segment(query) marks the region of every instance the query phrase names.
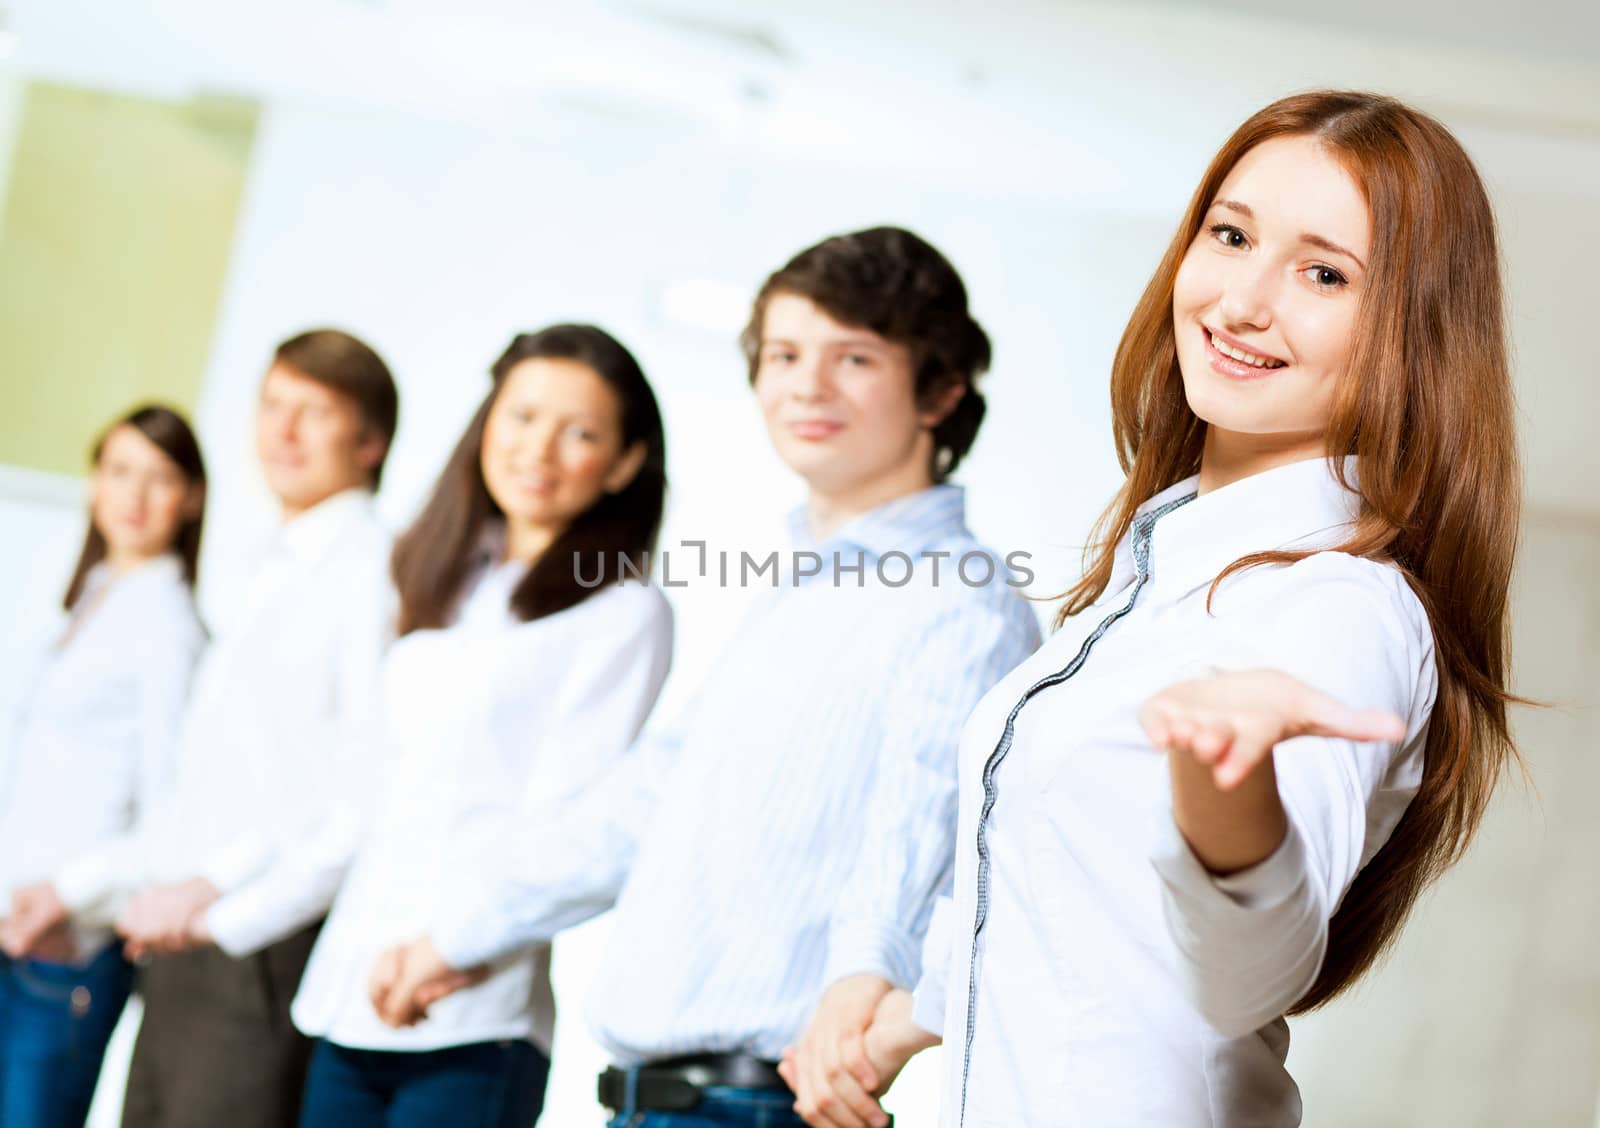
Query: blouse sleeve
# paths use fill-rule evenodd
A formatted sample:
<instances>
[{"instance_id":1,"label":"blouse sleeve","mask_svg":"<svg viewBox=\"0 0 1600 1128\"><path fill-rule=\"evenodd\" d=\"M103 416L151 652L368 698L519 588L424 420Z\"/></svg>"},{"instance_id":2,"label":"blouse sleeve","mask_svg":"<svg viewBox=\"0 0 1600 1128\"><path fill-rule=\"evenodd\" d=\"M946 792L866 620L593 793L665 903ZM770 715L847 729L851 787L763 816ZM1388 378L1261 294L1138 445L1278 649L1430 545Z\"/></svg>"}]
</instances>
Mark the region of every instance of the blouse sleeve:
<instances>
[{"instance_id":1,"label":"blouse sleeve","mask_svg":"<svg viewBox=\"0 0 1600 1128\"><path fill-rule=\"evenodd\" d=\"M923 946L921 976L914 989L912 1018L915 1024L930 1033L942 1035L944 1030L949 976L952 960L955 956L957 931L954 901L950 895L942 895L935 901Z\"/></svg>"},{"instance_id":2,"label":"blouse sleeve","mask_svg":"<svg viewBox=\"0 0 1600 1128\"><path fill-rule=\"evenodd\" d=\"M133 752L136 777L135 813L127 829L80 853L57 872L54 881L58 894L76 917L97 923L114 911L113 899L141 883L149 863L147 842L154 824L171 793L176 772L180 727L196 663L204 644L204 634L186 601L174 609L160 603L164 621L151 625L132 657L135 670L135 706L129 722L128 740Z\"/></svg>"},{"instance_id":3,"label":"blouse sleeve","mask_svg":"<svg viewBox=\"0 0 1600 1128\"><path fill-rule=\"evenodd\" d=\"M357 850L367 814L367 795L373 780L383 776L376 752L381 724L381 667L394 633L397 599L391 584L345 585L344 616L333 638L336 646L333 693L336 708L321 732L328 780L322 794L306 797L303 820L281 827L273 837L247 832L213 855L203 872L224 895L207 910L207 927L220 949L238 959L292 934L326 914Z\"/></svg>"},{"instance_id":4,"label":"blouse sleeve","mask_svg":"<svg viewBox=\"0 0 1600 1128\"><path fill-rule=\"evenodd\" d=\"M1377 564L1329 553L1294 564L1296 583L1244 616L1220 616L1211 663L1221 669L1277 668L1355 708L1386 708L1407 719L1407 736L1400 745L1305 737L1275 747L1274 768L1289 829L1275 852L1252 868L1223 877L1210 874L1194 855L1167 809L1159 819L1152 862L1161 882L1165 915L1177 955L1177 971L1192 1004L1220 1033L1241 1037L1280 1017L1309 989L1319 972L1327 948L1329 923L1355 876L1389 836L1416 790L1436 684L1431 633L1420 605L1396 572Z\"/></svg>"},{"instance_id":5,"label":"blouse sleeve","mask_svg":"<svg viewBox=\"0 0 1600 1128\"><path fill-rule=\"evenodd\" d=\"M646 742L644 750L627 753L652 708L669 671L672 643L671 612L655 589L642 589L649 608L626 626L614 625L609 634L591 639L571 655L568 670L554 693L505 695L488 722L484 745L488 754L525 761L532 753L538 757L524 772L529 788L520 796L481 794L471 800L451 849L451 865L462 874L457 895L441 906L429 935L452 966L472 966L540 940L609 908L632 863L634 837L655 789L655 771L666 748L659 742ZM538 748L530 753L525 709L539 712ZM505 777L503 772L485 772L483 778Z\"/></svg>"}]
</instances>

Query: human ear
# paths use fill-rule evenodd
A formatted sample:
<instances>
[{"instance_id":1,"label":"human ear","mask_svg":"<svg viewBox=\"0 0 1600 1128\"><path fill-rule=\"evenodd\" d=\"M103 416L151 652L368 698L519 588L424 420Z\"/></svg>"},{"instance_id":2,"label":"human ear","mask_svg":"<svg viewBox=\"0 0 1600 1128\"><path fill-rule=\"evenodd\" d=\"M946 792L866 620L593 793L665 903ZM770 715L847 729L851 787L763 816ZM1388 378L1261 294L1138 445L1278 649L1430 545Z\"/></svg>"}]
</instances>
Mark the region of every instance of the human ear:
<instances>
[{"instance_id":1,"label":"human ear","mask_svg":"<svg viewBox=\"0 0 1600 1128\"><path fill-rule=\"evenodd\" d=\"M613 494L620 493L629 486L642 468L647 455L646 443L641 440L635 442L618 458L617 462L606 476L603 486L606 493Z\"/></svg>"}]
</instances>

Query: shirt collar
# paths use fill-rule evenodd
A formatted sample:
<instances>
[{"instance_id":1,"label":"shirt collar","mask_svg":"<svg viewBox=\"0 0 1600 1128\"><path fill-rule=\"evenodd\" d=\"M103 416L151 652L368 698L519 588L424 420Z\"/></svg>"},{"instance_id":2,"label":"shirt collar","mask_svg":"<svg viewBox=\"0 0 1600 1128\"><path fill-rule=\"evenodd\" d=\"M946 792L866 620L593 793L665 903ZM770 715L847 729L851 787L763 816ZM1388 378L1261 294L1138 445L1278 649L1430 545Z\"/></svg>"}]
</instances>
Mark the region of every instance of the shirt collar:
<instances>
[{"instance_id":1,"label":"shirt collar","mask_svg":"<svg viewBox=\"0 0 1600 1128\"><path fill-rule=\"evenodd\" d=\"M1331 472L1326 458L1320 456L1259 473L1197 497L1158 518L1151 537L1151 587L1175 596L1210 584L1230 563L1253 553L1276 550L1325 550L1345 541L1359 512L1360 494L1344 487ZM1158 493L1138 508L1141 514L1196 491L1197 475ZM1352 455L1343 459L1344 476L1353 488L1357 481L1356 459ZM1119 548L1119 563L1131 568L1127 538Z\"/></svg>"},{"instance_id":2,"label":"shirt collar","mask_svg":"<svg viewBox=\"0 0 1600 1128\"><path fill-rule=\"evenodd\" d=\"M281 549L297 561L311 562L320 558L347 525L363 516L370 516L372 512L372 493L364 487L354 487L332 495L290 520L280 529L277 542Z\"/></svg>"},{"instance_id":3,"label":"shirt collar","mask_svg":"<svg viewBox=\"0 0 1600 1128\"><path fill-rule=\"evenodd\" d=\"M473 625L487 622L497 626L513 617L510 610L510 599L529 567L528 562L504 559L508 534L504 519L494 518L486 521L480 533L468 572L457 600L457 609L452 619L456 624Z\"/></svg>"},{"instance_id":4,"label":"shirt collar","mask_svg":"<svg viewBox=\"0 0 1600 1128\"><path fill-rule=\"evenodd\" d=\"M134 584L164 582L182 579L183 562L176 552L166 552L142 562L127 572L116 573L109 562L103 560L92 567L86 575L82 593L78 602L79 606L87 605L89 598L103 589L111 588L122 589Z\"/></svg>"},{"instance_id":5,"label":"shirt collar","mask_svg":"<svg viewBox=\"0 0 1600 1128\"><path fill-rule=\"evenodd\" d=\"M949 484L940 484L890 500L848 521L820 543L811 534L806 508L803 504L791 512L788 521L791 538L797 548L814 550L826 546L851 545L876 558L893 551L915 554L952 534L965 531L964 488Z\"/></svg>"},{"instance_id":6,"label":"shirt collar","mask_svg":"<svg viewBox=\"0 0 1600 1128\"><path fill-rule=\"evenodd\" d=\"M183 561L177 553L169 551L146 561L122 576L124 580L136 578L148 582L165 582L183 579Z\"/></svg>"}]
</instances>

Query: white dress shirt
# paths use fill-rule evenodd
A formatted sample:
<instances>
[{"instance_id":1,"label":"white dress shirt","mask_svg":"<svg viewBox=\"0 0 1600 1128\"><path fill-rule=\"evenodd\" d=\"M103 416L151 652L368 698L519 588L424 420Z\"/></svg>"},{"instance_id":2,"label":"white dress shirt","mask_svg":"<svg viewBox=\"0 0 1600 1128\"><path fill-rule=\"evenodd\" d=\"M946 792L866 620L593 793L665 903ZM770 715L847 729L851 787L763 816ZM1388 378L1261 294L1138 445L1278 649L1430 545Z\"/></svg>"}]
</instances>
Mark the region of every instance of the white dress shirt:
<instances>
[{"instance_id":1,"label":"white dress shirt","mask_svg":"<svg viewBox=\"0 0 1600 1128\"><path fill-rule=\"evenodd\" d=\"M35 654L14 723L4 731L0 752L0 916L5 912L12 888L48 879L73 913L79 953L88 956L109 941L114 896L138 869L152 812L170 788L176 757L178 725L205 635L178 557L165 555L118 576L105 563L92 570L74 611L57 624L48 643Z\"/></svg>"},{"instance_id":2,"label":"white dress shirt","mask_svg":"<svg viewBox=\"0 0 1600 1128\"><path fill-rule=\"evenodd\" d=\"M1037 623L1024 601L1000 579L983 587L967 587L955 574L961 556L982 551L965 527L963 493L944 485L887 503L847 524L823 545L812 544L800 518L794 524L798 542L831 562L807 579L798 567L760 597L668 739L647 740L638 755L557 823L526 821L493 886L463 881L430 935L454 966L468 966L617 906L609 945L588 1015L602 1045L622 1064L697 1052L745 1052L774 1060L797 1037L832 974L871 967L912 973L932 899L949 875L957 726L981 694L1037 644ZM843 886L875 889L885 880L891 886L878 907L829 940ZM869 821L890 817L899 832L882 838L888 857L863 857ZM899 551L914 560L890 559L881 584L874 562ZM862 572L833 572L834 552ZM914 576L891 587L914 561Z\"/></svg>"},{"instance_id":3,"label":"white dress shirt","mask_svg":"<svg viewBox=\"0 0 1600 1128\"><path fill-rule=\"evenodd\" d=\"M1172 508L1153 523L1148 580L1131 606L1092 646L1078 673L1031 696L1016 714L1013 742L995 770L996 799L987 826L989 908L976 941L979 813L985 796L982 776L1014 707L1037 682L1069 666L1097 626L1127 603L1136 583L1127 541L1104 597L1075 617L982 701L964 730L955 902L943 975L932 971L917 991L917 1020L944 1035L944 1125L972 1128L1159 1125L1163 1128L1279 1128L1300 1123L1299 1092L1284 1068L1289 1033L1283 1015L1312 984L1327 946L1329 920L1358 870L1385 842L1417 788L1436 680L1431 632L1423 609L1397 568L1324 550L1294 565L1251 568L1225 581L1207 613L1208 585L1228 563L1255 550L1329 548L1342 540L1359 502L1317 458L1261 473ZM1150 746L1138 723L1139 706L1164 687L1213 669L1276 667L1354 706L1391 709L1407 720L1407 737L1397 746L1303 737L1277 746L1274 765L1290 829L1280 848L1252 870L1214 878L1197 861L1173 823L1167 754ZM1141 510L1147 514L1196 492L1194 479L1160 493ZM962 1104L969 993L976 997L963 1121Z\"/></svg>"},{"instance_id":4,"label":"white dress shirt","mask_svg":"<svg viewBox=\"0 0 1600 1128\"><path fill-rule=\"evenodd\" d=\"M549 821L582 796L624 755L652 707L668 671L672 646L672 611L656 587L628 581L596 591L573 608L525 623L512 614L508 601L526 566L501 563L480 579L449 629L412 632L394 645L385 661L382 696L382 775L367 781L379 797L313 952L291 1012L300 1030L353 1048L416 1051L515 1037L529 1038L549 1053L554 1025L548 945L525 948L497 961L489 978L434 1005L422 1023L399 1031L383 1024L368 1001L367 981L381 952L424 931L435 908L453 886L474 882L498 849L510 818ZM312 865L302 886L327 887Z\"/></svg>"},{"instance_id":5,"label":"white dress shirt","mask_svg":"<svg viewBox=\"0 0 1600 1128\"><path fill-rule=\"evenodd\" d=\"M284 525L237 606L217 623L217 635L201 663L183 729L176 786L156 825L148 880L170 881L203 875L225 894L208 912L207 924L220 947L237 958L293 932L295 911L258 903L241 912L228 895L268 870L300 841L320 832L336 802L370 761L369 719L383 650L393 635L394 599L387 573L391 539L376 517L368 491L356 488L331 497Z\"/></svg>"}]
</instances>

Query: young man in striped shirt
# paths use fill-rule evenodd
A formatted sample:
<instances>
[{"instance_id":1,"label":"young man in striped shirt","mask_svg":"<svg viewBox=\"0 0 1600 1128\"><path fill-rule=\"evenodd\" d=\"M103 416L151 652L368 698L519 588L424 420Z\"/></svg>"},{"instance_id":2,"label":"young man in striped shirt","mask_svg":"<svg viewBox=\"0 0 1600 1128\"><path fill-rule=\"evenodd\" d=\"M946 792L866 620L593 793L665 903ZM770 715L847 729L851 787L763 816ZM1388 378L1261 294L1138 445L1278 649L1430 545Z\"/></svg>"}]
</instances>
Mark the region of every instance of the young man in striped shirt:
<instances>
[{"instance_id":1,"label":"young man in striped shirt","mask_svg":"<svg viewBox=\"0 0 1600 1128\"><path fill-rule=\"evenodd\" d=\"M373 975L374 1005L394 1024L419 1021L429 1003L472 982L470 969L614 906L612 941L588 1006L592 1028L618 1065L601 1075L600 1097L626 1128L801 1124L775 1063L800 1035L826 985L858 972L907 986L915 980L928 913L952 865L958 731L976 700L1038 644L1037 620L1015 589L1018 574L976 542L965 526L963 490L946 481L976 437L985 407L974 383L989 362L989 340L969 312L962 279L938 250L903 229L878 228L830 238L798 255L763 284L742 338L752 384L777 453L808 485L808 502L792 519L796 545L669 738L645 740L602 800L557 824L530 825L499 848L486 878L464 873L461 896L427 935L387 955Z\"/></svg>"}]
</instances>

